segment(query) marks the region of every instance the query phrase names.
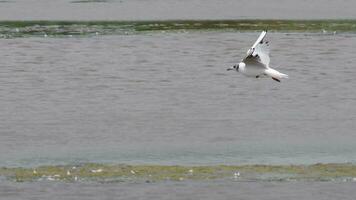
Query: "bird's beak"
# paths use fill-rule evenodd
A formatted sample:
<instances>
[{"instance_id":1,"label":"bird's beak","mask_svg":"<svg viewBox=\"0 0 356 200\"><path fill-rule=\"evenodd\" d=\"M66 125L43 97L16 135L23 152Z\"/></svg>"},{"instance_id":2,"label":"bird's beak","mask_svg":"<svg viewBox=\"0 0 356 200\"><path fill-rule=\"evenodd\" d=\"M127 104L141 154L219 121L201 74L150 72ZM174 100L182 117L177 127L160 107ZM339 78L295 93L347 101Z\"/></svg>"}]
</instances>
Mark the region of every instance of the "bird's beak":
<instances>
[{"instance_id":1,"label":"bird's beak","mask_svg":"<svg viewBox=\"0 0 356 200\"><path fill-rule=\"evenodd\" d=\"M231 68L227 68L227 71L233 70L233 67L229 67Z\"/></svg>"}]
</instances>

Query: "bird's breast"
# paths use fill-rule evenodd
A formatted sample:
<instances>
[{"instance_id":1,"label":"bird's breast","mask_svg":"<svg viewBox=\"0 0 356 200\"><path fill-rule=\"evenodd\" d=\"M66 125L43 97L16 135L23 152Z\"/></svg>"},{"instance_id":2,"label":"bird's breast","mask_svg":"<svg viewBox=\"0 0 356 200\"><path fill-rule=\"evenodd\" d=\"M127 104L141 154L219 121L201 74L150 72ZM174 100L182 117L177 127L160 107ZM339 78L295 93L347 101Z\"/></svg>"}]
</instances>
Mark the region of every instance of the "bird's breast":
<instances>
[{"instance_id":1,"label":"bird's breast","mask_svg":"<svg viewBox=\"0 0 356 200\"><path fill-rule=\"evenodd\" d=\"M246 76L255 77L259 75L263 74L265 69L262 68L257 66L256 67L254 66L245 66L247 67L243 67L241 70L239 69L240 72Z\"/></svg>"}]
</instances>

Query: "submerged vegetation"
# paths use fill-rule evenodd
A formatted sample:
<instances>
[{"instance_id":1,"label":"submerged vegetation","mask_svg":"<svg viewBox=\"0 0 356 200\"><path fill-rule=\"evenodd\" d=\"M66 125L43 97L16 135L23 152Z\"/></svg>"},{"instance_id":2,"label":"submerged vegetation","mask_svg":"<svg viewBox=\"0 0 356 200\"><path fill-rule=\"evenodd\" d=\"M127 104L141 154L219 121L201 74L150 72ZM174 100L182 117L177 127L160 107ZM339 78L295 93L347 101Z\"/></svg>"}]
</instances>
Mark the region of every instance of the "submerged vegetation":
<instances>
[{"instance_id":1,"label":"submerged vegetation","mask_svg":"<svg viewBox=\"0 0 356 200\"><path fill-rule=\"evenodd\" d=\"M356 32L356 20L169 20L167 21L0 21L0 37L4 38L38 36L77 36L121 34L135 34L147 31L177 31L200 30L220 30L243 31L258 31L266 29L272 31L295 32L318 32L325 33Z\"/></svg>"},{"instance_id":2,"label":"submerged vegetation","mask_svg":"<svg viewBox=\"0 0 356 200\"><path fill-rule=\"evenodd\" d=\"M7 179L19 182L28 181L39 181L43 180L50 181L97 181L101 182L120 181L141 181L146 182L172 180L170 181L196 180L229 179L237 181L280 181L299 180L322 181L331 181L335 180L350 181L356 181L356 165L350 164L326 164L304 165L252 165L230 166L223 165L215 166L173 166L151 165L122 165L96 164L91 163L87 164L73 166L69 165L63 166L42 166L34 168L0 168L0 176L6 177Z\"/></svg>"}]
</instances>

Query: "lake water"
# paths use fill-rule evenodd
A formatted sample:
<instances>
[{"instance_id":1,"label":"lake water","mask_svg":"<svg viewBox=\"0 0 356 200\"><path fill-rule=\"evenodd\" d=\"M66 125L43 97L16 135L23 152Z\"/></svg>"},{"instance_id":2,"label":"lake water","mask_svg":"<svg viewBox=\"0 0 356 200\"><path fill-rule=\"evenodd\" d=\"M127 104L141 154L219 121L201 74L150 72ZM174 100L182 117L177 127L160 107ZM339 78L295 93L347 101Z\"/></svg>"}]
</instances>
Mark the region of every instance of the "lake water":
<instances>
[{"instance_id":1,"label":"lake water","mask_svg":"<svg viewBox=\"0 0 356 200\"><path fill-rule=\"evenodd\" d=\"M0 48L0 167L34 167L42 165L76 165L84 163L179 165L214 165L275 164L356 163L356 69L356 34L343 32L298 33L270 32L267 36L271 44L271 66L291 77L279 83L269 79L251 79L225 69L240 61L260 32L241 32L230 30L209 30L151 31L145 32L74 35L29 35L18 37L14 28L15 37L6 38L1 35ZM75 1L63 0L52 2L41 0L0 1L0 20L103 20L232 19L277 18L290 19L355 18L355 2L345 0L341 2L324 0L299 2L271 0L267 3L255 0L243 1L237 5L234 1L140 1ZM135 181L112 182L88 181L67 182L63 181L38 181L19 183L0 176L0 198L11 199L230 199L355 199L355 181L339 179L327 182L315 181L262 181L209 180L189 181L161 181L146 183Z\"/></svg>"},{"instance_id":2,"label":"lake water","mask_svg":"<svg viewBox=\"0 0 356 200\"><path fill-rule=\"evenodd\" d=\"M356 38L355 34L338 34L334 35L269 33L268 37L271 42L271 66L289 75L290 79L278 83L270 79L250 79L233 72L229 72L225 69L239 61L259 33L218 32L193 32L182 33L156 33L70 38L20 38L0 40L2 60L0 75L1 112L0 117L1 134L0 143L0 166L29 166L47 164L64 164L82 162L180 164L311 164L321 162L356 162L356 134L355 130L356 110L355 71L354 67Z\"/></svg>"},{"instance_id":3,"label":"lake water","mask_svg":"<svg viewBox=\"0 0 356 200\"><path fill-rule=\"evenodd\" d=\"M0 153L0 166L27 167L42 165L74 164L90 162L103 163L204 165L237 165L253 163L262 164L312 164L320 162L356 162L356 124L355 57L356 34L316 34L270 33L268 37L272 45L272 59L271 66L289 75L290 79L278 83L270 79L249 79L237 73L226 72L226 68L239 61L259 33L250 32L192 31L188 32L155 32L140 34L85 37L45 38L36 37L5 39L0 40L1 52L0 89ZM249 199L308 199L312 196L321 199L340 197L350 198L354 195L354 183L329 182L325 184L321 182L279 183L214 181L202 182L110 183L45 183L40 182L18 183L2 180L0 194L8 199L22 199L29 197L44 199L50 196L59 199L65 194L67 199L109 198L132 199L161 198L170 197L176 199L193 198L218 199L230 199L240 195ZM254 187L263 193L255 193Z\"/></svg>"},{"instance_id":4,"label":"lake water","mask_svg":"<svg viewBox=\"0 0 356 200\"><path fill-rule=\"evenodd\" d=\"M43 0L5 0L0 2L0 19L3 20L156 20L179 19L345 19L356 18L356 14L355 10L356 2L352 0L343 0L339 1L327 0L305 0L301 1L291 0L270 0L266 1L260 0L242 0L238 1L232 0L142 0L57 0L53 1Z\"/></svg>"},{"instance_id":5,"label":"lake water","mask_svg":"<svg viewBox=\"0 0 356 200\"><path fill-rule=\"evenodd\" d=\"M252 200L256 199L271 200L303 200L318 199L322 200L329 199L334 199L353 200L356 195L355 189L356 183L311 182L229 182L223 181L201 182L180 182L140 183L113 183L109 184L91 183L55 183L51 182L29 183L0 183L0 193L3 198L12 200L25 199L65 199L72 200L84 199L88 200L107 199L127 199L131 200L140 199L175 199L179 200L194 199L201 199L212 200L221 199L225 200L236 199L241 199Z\"/></svg>"}]
</instances>

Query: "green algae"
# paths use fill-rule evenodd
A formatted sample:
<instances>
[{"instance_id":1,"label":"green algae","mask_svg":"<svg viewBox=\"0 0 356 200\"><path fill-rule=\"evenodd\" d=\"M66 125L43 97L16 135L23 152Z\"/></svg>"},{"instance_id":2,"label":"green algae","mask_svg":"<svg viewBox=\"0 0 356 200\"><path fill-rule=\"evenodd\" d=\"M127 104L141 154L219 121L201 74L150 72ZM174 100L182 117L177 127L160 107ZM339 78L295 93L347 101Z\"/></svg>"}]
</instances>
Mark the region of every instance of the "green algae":
<instances>
[{"instance_id":1,"label":"green algae","mask_svg":"<svg viewBox=\"0 0 356 200\"><path fill-rule=\"evenodd\" d=\"M114 165L89 163L76 166L67 165L55 166L42 166L34 168L0 168L0 175L8 179L20 182L27 181L49 180L56 181L76 181L80 180L99 181L141 181L160 181L169 180L173 181L192 180L232 179L238 181L276 181L299 180L323 181L328 180L356 180L356 165L350 164L325 164L303 165L252 165L230 166L226 165L210 166L176 166L154 165L128 165L120 164Z\"/></svg>"},{"instance_id":2,"label":"green algae","mask_svg":"<svg viewBox=\"0 0 356 200\"><path fill-rule=\"evenodd\" d=\"M356 32L356 20L168 20L164 21L0 21L0 37L6 38L38 36L77 36L106 35L113 35L118 34L120 35L141 33L149 31L207 31L211 30L238 31L258 31L266 29L271 31L288 32L321 32L325 33L344 32L348 32L352 33Z\"/></svg>"}]
</instances>

